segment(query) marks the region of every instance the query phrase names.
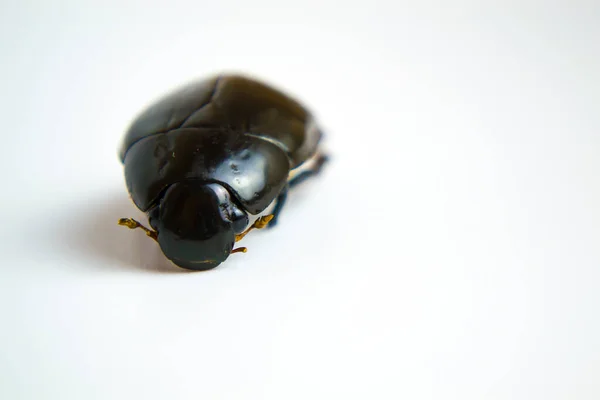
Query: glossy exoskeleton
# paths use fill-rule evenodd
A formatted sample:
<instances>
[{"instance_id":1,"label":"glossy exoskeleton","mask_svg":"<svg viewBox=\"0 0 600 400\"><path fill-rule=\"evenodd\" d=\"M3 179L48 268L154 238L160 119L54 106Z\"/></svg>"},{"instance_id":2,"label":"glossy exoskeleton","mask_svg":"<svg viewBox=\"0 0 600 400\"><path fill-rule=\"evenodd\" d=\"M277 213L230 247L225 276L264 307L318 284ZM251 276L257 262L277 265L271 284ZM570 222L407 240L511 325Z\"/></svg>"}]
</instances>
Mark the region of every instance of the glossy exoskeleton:
<instances>
[{"instance_id":1,"label":"glossy exoskeleton","mask_svg":"<svg viewBox=\"0 0 600 400\"><path fill-rule=\"evenodd\" d=\"M133 219L123 218L118 223L133 229L140 228L157 241L166 257L180 267L195 270L210 270L226 260L231 253L247 251L244 247L234 249L234 244L253 229L274 225L285 201L288 188L317 173L327 159L318 149L322 134L310 113L297 102L281 92L253 79L232 75L221 75L182 87L151 105L133 122L125 136L120 155L124 165L127 188L135 205L147 214L151 230ZM272 214L260 217L249 227L249 215L259 215L274 203Z\"/></svg>"}]
</instances>

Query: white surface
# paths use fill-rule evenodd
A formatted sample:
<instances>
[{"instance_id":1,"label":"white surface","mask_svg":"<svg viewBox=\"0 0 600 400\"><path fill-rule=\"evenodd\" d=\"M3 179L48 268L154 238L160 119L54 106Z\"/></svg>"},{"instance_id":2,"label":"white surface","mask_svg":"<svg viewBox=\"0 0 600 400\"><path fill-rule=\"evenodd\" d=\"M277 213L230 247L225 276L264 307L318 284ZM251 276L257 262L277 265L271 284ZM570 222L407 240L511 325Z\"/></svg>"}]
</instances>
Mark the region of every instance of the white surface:
<instances>
[{"instance_id":1,"label":"white surface","mask_svg":"<svg viewBox=\"0 0 600 400\"><path fill-rule=\"evenodd\" d=\"M517 2L432 4L399 2L336 3L332 1L272 2L224 2L74 1L4 1L0 14L1 46L2 191L0 241L0 399L600 399L600 138L599 2ZM147 237L115 225L119 217L139 215L127 198L116 151L127 124L147 103L174 86L223 69L253 73L301 98L319 115L335 160L322 176L293 193L277 230L251 234L243 243L250 249L210 273L185 273L170 267Z\"/></svg>"}]
</instances>

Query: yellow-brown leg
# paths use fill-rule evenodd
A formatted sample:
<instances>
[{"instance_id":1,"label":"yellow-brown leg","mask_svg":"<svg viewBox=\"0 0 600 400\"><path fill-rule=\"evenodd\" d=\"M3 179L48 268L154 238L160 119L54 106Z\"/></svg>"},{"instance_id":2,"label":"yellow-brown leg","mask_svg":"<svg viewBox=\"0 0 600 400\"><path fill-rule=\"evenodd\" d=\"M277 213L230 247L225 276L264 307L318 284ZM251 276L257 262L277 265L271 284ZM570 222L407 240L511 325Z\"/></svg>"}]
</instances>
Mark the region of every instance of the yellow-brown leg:
<instances>
[{"instance_id":1,"label":"yellow-brown leg","mask_svg":"<svg viewBox=\"0 0 600 400\"><path fill-rule=\"evenodd\" d=\"M256 229L261 229L267 226L274 216L271 213L270 215L266 215L259 218L247 229L242 233L237 235L236 234L235 241L237 242L239 241L247 235L251 230Z\"/></svg>"},{"instance_id":2,"label":"yellow-brown leg","mask_svg":"<svg viewBox=\"0 0 600 400\"><path fill-rule=\"evenodd\" d=\"M156 241L158 241L157 236L158 235L156 231L147 228L137 221L131 218L121 218L118 222L119 225L125 226L131 229L134 229L139 228L143 230L146 234L146 235L150 237Z\"/></svg>"}]
</instances>

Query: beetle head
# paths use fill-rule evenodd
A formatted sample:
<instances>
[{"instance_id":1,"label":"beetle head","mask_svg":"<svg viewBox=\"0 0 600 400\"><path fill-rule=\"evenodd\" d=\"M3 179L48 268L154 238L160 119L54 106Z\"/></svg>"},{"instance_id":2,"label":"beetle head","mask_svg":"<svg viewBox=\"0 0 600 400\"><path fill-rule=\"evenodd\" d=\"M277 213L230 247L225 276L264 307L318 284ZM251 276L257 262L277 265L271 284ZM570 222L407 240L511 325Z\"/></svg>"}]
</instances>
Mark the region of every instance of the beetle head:
<instances>
[{"instance_id":1,"label":"beetle head","mask_svg":"<svg viewBox=\"0 0 600 400\"><path fill-rule=\"evenodd\" d=\"M214 268L224 261L231 253L235 240L235 234L241 232L248 223L248 214L234 203L228 190L216 183L212 183L190 180L173 184L166 191L161 201L154 225L158 232L158 242L164 254L172 261L179 266L187 269L198 270L205 270Z\"/></svg>"}]
</instances>

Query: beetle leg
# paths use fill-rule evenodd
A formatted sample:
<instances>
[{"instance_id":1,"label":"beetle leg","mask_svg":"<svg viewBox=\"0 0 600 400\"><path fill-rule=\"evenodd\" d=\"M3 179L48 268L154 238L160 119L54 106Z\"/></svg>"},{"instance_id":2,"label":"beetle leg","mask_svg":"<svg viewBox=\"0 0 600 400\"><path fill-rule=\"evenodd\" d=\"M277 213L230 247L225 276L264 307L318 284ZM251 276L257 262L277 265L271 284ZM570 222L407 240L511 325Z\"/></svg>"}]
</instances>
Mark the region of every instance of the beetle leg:
<instances>
[{"instance_id":1,"label":"beetle leg","mask_svg":"<svg viewBox=\"0 0 600 400\"><path fill-rule=\"evenodd\" d=\"M287 198L288 186L286 185L282 190L278 196L275 203L272 214L273 214L273 219L269 225L269 228L272 228L277 224L278 218L285 203Z\"/></svg>"},{"instance_id":2,"label":"beetle leg","mask_svg":"<svg viewBox=\"0 0 600 400\"><path fill-rule=\"evenodd\" d=\"M291 188L301 183L310 177L318 174L322 170L323 166L330 158L326 155L322 154L318 154L314 161L314 165L310 169L299 172L295 174L293 172L290 176L288 180L288 186Z\"/></svg>"},{"instance_id":3,"label":"beetle leg","mask_svg":"<svg viewBox=\"0 0 600 400\"><path fill-rule=\"evenodd\" d=\"M274 216L271 213L270 215L266 215L259 218L247 229L243 232L242 233L235 236L235 241L237 242L239 241L248 234L251 230L256 229L261 229L267 226ZM238 250L241 251L243 250Z\"/></svg>"},{"instance_id":4,"label":"beetle leg","mask_svg":"<svg viewBox=\"0 0 600 400\"><path fill-rule=\"evenodd\" d=\"M157 237L158 233L157 232L147 228L137 221L131 218L121 218L118 222L119 225L125 226L131 229L141 228L146 234L148 236L156 241L158 241Z\"/></svg>"},{"instance_id":5,"label":"beetle leg","mask_svg":"<svg viewBox=\"0 0 600 400\"><path fill-rule=\"evenodd\" d=\"M276 200L274 209L272 213L274 217L269 226L269 228L273 228L278 222L278 218L285 203L286 202L288 189L295 186L320 172L324 164L328 161L328 157L323 154L318 154L315 158L312 166L308 169L303 171L298 172L292 171L288 179L288 184L283 188Z\"/></svg>"},{"instance_id":6,"label":"beetle leg","mask_svg":"<svg viewBox=\"0 0 600 400\"><path fill-rule=\"evenodd\" d=\"M231 251L231 254L236 253L245 253L247 252L247 248L245 247L238 247L240 248L236 248Z\"/></svg>"}]
</instances>

